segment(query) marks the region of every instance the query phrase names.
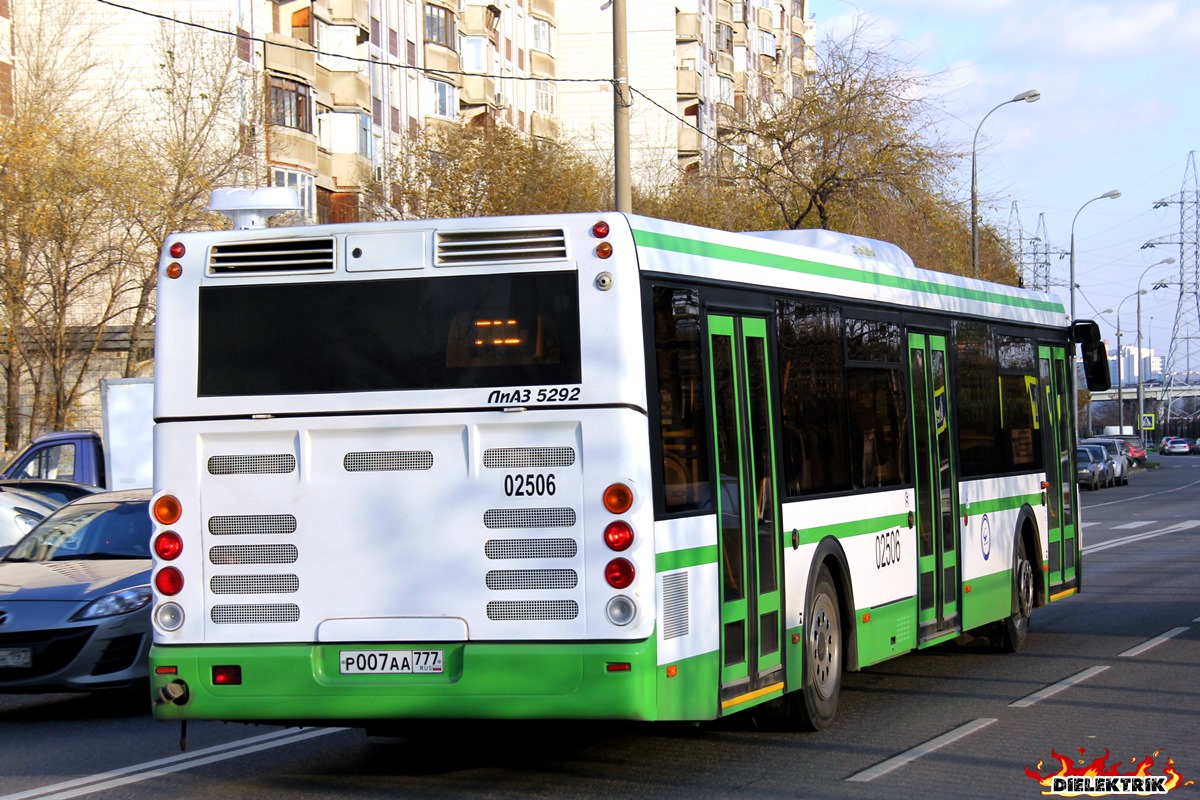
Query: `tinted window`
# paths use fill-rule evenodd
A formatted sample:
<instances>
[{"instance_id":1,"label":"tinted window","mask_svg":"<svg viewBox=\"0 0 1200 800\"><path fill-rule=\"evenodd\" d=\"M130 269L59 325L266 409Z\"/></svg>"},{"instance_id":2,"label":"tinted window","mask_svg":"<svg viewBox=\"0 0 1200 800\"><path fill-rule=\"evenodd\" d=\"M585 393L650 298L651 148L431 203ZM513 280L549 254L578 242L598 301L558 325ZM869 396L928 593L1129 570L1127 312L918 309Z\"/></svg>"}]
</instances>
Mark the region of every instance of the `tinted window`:
<instances>
[{"instance_id":1,"label":"tinted window","mask_svg":"<svg viewBox=\"0 0 1200 800\"><path fill-rule=\"evenodd\" d=\"M205 396L330 393L579 383L581 379L577 277L575 272L532 273L345 282L201 287L199 302L200 317L199 394Z\"/></svg>"}]
</instances>

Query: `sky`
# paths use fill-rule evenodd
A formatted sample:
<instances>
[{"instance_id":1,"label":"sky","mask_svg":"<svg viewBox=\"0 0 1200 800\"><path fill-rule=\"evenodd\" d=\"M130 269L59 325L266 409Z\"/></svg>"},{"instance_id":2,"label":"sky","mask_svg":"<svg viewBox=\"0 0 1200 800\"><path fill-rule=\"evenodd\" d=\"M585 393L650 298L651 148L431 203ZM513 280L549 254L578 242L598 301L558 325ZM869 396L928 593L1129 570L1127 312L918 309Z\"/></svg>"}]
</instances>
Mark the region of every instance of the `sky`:
<instances>
[{"instance_id":1,"label":"sky","mask_svg":"<svg viewBox=\"0 0 1200 800\"><path fill-rule=\"evenodd\" d=\"M1136 290L1149 288L1158 279L1180 281L1181 208L1193 212L1189 242L1195 239L1195 170L1188 172L1189 158L1200 146L1200 1L1188 0L808 0L819 36L843 37L858 20L867 25L871 38L889 44L889 52L910 61L915 74L931 78L930 100L944 117L943 134L966 154L960 174L961 198L969 204L971 139L981 124L976 155L981 217L1003 232L1008 228L1014 202L1025 234L1034 235L1041 215L1050 247L1068 253L1074 224L1077 316L1097 318L1113 353L1119 323L1124 347L1136 345ZM1142 296L1143 343L1165 357L1175 325L1180 288L1174 285ZM1050 291L1069 305L1070 258L1051 255ZM1039 101L1006 104L984 119L994 107L1031 88L1042 92ZM1114 189L1121 197L1088 202ZM1176 264L1148 267L1167 257L1176 257ZM1195 343L1194 368L1200 368L1200 342ZM1155 240L1167 242L1145 250L1142 245ZM1156 210L1155 202L1166 199L1172 203ZM1195 281L1194 255L1188 260Z\"/></svg>"}]
</instances>

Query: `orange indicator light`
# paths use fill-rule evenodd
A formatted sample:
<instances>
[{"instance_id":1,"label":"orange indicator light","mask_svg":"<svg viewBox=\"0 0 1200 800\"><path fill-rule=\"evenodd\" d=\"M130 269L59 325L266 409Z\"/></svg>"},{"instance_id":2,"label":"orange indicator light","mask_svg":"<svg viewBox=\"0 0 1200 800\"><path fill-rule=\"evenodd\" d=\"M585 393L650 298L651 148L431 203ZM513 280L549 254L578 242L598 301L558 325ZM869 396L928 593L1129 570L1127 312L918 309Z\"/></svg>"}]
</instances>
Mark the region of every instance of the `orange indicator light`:
<instances>
[{"instance_id":1,"label":"orange indicator light","mask_svg":"<svg viewBox=\"0 0 1200 800\"><path fill-rule=\"evenodd\" d=\"M868 613L864 613L862 616L862 621L865 625L865 623L869 623L871 620L871 615Z\"/></svg>"},{"instance_id":2,"label":"orange indicator light","mask_svg":"<svg viewBox=\"0 0 1200 800\"><path fill-rule=\"evenodd\" d=\"M678 673L678 669L676 665L671 665L666 668L666 678L672 678L676 677Z\"/></svg>"}]
</instances>

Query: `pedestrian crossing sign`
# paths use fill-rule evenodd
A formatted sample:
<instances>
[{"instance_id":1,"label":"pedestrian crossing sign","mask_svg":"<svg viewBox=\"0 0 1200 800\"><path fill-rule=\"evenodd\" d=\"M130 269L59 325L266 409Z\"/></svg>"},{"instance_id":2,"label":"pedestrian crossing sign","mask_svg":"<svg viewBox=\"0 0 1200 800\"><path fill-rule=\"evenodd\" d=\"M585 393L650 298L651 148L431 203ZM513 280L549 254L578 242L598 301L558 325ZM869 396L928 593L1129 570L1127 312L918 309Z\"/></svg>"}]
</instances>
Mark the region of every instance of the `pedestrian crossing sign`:
<instances>
[{"instance_id":1,"label":"pedestrian crossing sign","mask_svg":"<svg viewBox=\"0 0 1200 800\"><path fill-rule=\"evenodd\" d=\"M1140 415L1141 417L1141 430L1146 431L1151 431L1156 429L1156 421L1155 414L1149 413L1144 413Z\"/></svg>"}]
</instances>

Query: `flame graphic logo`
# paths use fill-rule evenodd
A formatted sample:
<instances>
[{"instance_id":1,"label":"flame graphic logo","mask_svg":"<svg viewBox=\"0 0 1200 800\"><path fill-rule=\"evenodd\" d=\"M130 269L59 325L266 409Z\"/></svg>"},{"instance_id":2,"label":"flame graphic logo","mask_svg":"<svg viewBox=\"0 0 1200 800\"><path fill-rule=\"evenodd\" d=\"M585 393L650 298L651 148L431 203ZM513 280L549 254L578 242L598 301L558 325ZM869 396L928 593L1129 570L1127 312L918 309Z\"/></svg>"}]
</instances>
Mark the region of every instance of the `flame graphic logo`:
<instances>
[{"instance_id":1,"label":"flame graphic logo","mask_svg":"<svg viewBox=\"0 0 1200 800\"><path fill-rule=\"evenodd\" d=\"M1089 762L1081 758L1076 765L1075 760L1051 750L1052 757L1060 764L1058 770L1043 774L1044 763L1039 759L1036 768L1025 767L1025 775L1049 790L1056 786L1056 779L1077 778L1159 778L1154 783L1156 787L1154 791L1091 792L1063 790L1042 791L1042 795L1055 795L1068 797L1091 796L1105 796L1112 793L1141 796L1161 795L1181 785L1188 786L1194 785L1194 781L1184 779L1175 769L1175 762L1168 757L1160 773L1154 773L1153 768L1162 751L1157 751L1139 761L1130 758L1131 771L1121 771L1122 761L1114 761L1109 765L1110 752L1106 747L1104 755ZM1078 752L1082 756L1086 750L1081 747ZM1058 786L1064 785L1060 779Z\"/></svg>"}]
</instances>

